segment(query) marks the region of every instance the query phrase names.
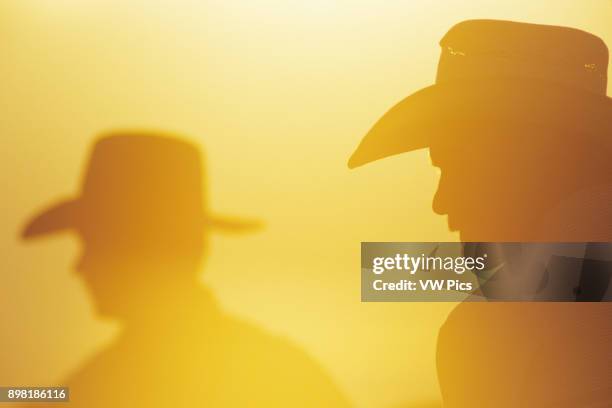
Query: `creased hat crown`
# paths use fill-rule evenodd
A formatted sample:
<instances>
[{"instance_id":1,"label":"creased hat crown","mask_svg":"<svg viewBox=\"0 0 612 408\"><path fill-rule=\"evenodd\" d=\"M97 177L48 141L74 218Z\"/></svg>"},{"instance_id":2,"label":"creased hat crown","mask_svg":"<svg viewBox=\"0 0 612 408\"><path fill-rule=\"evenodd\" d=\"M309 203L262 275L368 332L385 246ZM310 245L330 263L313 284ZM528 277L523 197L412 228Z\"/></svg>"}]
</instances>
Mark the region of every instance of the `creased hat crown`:
<instances>
[{"instance_id":1,"label":"creased hat crown","mask_svg":"<svg viewBox=\"0 0 612 408\"><path fill-rule=\"evenodd\" d=\"M598 37L583 31L573 28L493 20L469 20L460 23L451 28L440 42L442 49L437 78L438 83L463 79L482 80L488 78L520 78L550 81L602 95L606 95L607 83L608 49L603 41Z\"/></svg>"}]
</instances>

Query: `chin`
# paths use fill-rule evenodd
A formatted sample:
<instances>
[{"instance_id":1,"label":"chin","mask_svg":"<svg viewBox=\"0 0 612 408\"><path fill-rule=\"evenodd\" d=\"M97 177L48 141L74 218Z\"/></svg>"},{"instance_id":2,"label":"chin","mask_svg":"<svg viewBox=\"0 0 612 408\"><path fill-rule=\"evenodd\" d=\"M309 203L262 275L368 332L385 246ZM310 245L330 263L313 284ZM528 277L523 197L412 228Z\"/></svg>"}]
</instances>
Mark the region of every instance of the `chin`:
<instances>
[{"instance_id":1,"label":"chin","mask_svg":"<svg viewBox=\"0 0 612 408\"><path fill-rule=\"evenodd\" d=\"M460 242L489 242L494 241L493 237L489 234L482 231L459 230Z\"/></svg>"},{"instance_id":2,"label":"chin","mask_svg":"<svg viewBox=\"0 0 612 408\"><path fill-rule=\"evenodd\" d=\"M459 232L460 240L462 242L474 242L469 233Z\"/></svg>"},{"instance_id":3,"label":"chin","mask_svg":"<svg viewBox=\"0 0 612 408\"><path fill-rule=\"evenodd\" d=\"M115 305L100 303L94 301L93 307L95 315L101 318L108 319L113 319L120 318L122 314L120 309Z\"/></svg>"},{"instance_id":4,"label":"chin","mask_svg":"<svg viewBox=\"0 0 612 408\"><path fill-rule=\"evenodd\" d=\"M117 316L117 313L113 311L108 308L99 306L96 306L95 311L96 316L107 319L114 318Z\"/></svg>"}]
</instances>

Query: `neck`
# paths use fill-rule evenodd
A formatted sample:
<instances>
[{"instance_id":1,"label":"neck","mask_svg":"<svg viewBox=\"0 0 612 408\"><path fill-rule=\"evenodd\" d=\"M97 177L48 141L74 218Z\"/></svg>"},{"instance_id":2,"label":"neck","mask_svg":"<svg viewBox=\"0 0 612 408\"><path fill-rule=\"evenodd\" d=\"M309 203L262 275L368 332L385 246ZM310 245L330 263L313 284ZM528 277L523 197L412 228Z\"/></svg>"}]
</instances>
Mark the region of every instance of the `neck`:
<instances>
[{"instance_id":1,"label":"neck","mask_svg":"<svg viewBox=\"0 0 612 408\"><path fill-rule=\"evenodd\" d=\"M214 299L207 289L194 282L192 284L177 286L175 283L171 286L165 286L162 290L151 292L149 297L139 299L137 304L132 305L129 312L125 314L121 320L123 324L126 328L134 328L137 330L144 330L148 327L154 330L159 330L160 325L175 324L180 324L180 322L191 319L195 313L215 310Z\"/></svg>"}]
</instances>

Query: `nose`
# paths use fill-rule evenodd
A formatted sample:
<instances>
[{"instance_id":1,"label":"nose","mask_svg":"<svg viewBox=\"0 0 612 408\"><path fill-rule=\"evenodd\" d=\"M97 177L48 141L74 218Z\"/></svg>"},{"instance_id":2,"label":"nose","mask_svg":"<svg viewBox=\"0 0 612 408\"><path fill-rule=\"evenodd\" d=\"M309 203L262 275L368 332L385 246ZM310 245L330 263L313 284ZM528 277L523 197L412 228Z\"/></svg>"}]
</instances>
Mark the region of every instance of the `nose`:
<instances>
[{"instance_id":1,"label":"nose","mask_svg":"<svg viewBox=\"0 0 612 408\"><path fill-rule=\"evenodd\" d=\"M75 263L74 268L75 272L79 275L84 275L87 270L90 263L91 256L89 255L89 251L85 248L84 248Z\"/></svg>"},{"instance_id":2,"label":"nose","mask_svg":"<svg viewBox=\"0 0 612 408\"><path fill-rule=\"evenodd\" d=\"M439 215L444 215L448 214L448 194L449 196L448 187L448 182L447 177L442 173L439 181L438 188L434 196L432 204L432 208L435 213Z\"/></svg>"},{"instance_id":3,"label":"nose","mask_svg":"<svg viewBox=\"0 0 612 408\"><path fill-rule=\"evenodd\" d=\"M74 270L77 274L82 275L85 268L84 265L85 265L84 260L85 258L83 254L81 254L78 258L74 265Z\"/></svg>"}]
</instances>

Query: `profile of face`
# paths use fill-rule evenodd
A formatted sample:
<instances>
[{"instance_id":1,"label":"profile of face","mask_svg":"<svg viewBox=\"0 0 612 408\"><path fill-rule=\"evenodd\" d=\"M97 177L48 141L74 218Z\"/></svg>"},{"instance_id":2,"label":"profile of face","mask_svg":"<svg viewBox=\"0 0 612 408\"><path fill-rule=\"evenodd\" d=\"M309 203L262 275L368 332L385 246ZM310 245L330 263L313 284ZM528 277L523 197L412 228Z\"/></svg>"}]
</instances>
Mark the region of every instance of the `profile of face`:
<instances>
[{"instance_id":1,"label":"profile of face","mask_svg":"<svg viewBox=\"0 0 612 408\"><path fill-rule=\"evenodd\" d=\"M544 132L531 128L502 129L484 126L467 126L456 129L451 137L447 135L435 135L430 144L430 155L432 164L440 169L439 185L433 201L433 210L438 214L447 216L449 229L460 232L461 241L519 241L538 240L540 221L559 200L570 191L578 189L588 181L583 174L589 174L588 164L582 169L583 158L593 156L582 146L561 143L564 133Z\"/></svg>"},{"instance_id":2,"label":"profile of face","mask_svg":"<svg viewBox=\"0 0 612 408\"><path fill-rule=\"evenodd\" d=\"M187 244L178 239L174 247L163 240L151 240L141 234L105 226L99 225L78 230L83 249L76 264L76 272L83 281L92 297L96 312L101 316L123 320L138 319L149 313L155 313L155 307L174 296L179 295L186 286L194 284L203 252L203 244L201 240Z\"/></svg>"}]
</instances>

